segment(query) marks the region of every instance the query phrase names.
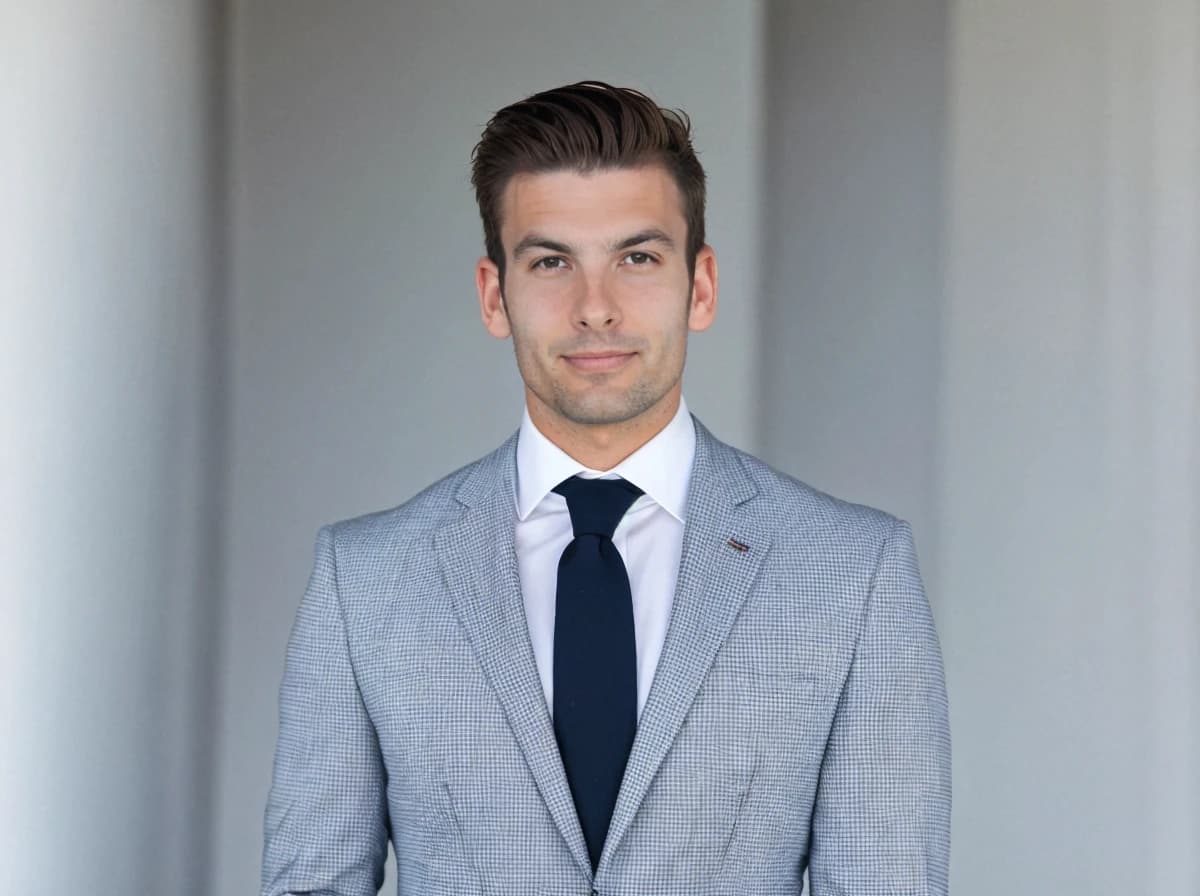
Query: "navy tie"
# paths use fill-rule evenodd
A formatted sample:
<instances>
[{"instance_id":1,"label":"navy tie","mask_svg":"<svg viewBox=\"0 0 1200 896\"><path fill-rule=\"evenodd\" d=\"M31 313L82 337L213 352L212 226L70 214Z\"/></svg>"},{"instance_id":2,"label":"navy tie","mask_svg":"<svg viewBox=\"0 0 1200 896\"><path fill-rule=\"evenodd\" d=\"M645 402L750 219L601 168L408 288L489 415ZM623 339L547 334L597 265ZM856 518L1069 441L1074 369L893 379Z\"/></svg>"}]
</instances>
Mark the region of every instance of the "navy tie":
<instances>
[{"instance_id":1,"label":"navy tie","mask_svg":"<svg viewBox=\"0 0 1200 896\"><path fill-rule=\"evenodd\" d=\"M584 479L574 476L553 489L567 499L574 537L563 552L558 569L553 661L553 713L556 738L593 868L598 864L636 730L637 720L636 648L630 584L625 566L611 536L623 516L642 491L624 479Z\"/></svg>"}]
</instances>

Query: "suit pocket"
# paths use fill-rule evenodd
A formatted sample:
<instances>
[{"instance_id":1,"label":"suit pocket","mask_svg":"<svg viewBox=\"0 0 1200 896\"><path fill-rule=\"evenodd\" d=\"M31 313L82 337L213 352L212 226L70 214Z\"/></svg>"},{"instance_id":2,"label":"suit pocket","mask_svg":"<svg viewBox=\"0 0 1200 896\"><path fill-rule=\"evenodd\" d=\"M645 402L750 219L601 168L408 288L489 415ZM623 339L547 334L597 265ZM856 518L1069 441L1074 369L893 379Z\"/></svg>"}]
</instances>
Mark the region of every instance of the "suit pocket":
<instances>
[{"instance_id":1,"label":"suit pocket","mask_svg":"<svg viewBox=\"0 0 1200 896\"><path fill-rule=\"evenodd\" d=\"M761 632L753 631L730 639L719 655L713 670L714 675L728 675L777 683L782 686L791 683L799 687L805 687L807 682L831 684L842 674L836 663L831 663L828 655L801 640L770 638Z\"/></svg>"}]
</instances>

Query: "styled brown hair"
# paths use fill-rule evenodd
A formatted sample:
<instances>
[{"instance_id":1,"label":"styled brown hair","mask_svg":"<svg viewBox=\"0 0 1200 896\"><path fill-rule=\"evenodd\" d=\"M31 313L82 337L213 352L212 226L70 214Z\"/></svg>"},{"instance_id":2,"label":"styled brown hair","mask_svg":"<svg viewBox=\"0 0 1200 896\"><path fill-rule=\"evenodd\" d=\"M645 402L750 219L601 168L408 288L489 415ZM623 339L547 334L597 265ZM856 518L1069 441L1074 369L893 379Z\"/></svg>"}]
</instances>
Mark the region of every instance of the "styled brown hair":
<instances>
[{"instance_id":1,"label":"styled brown hair","mask_svg":"<svg viewBox=\"0 0 1200 896\"><path fill-rule=\"evenodd\" d=\"M542 92L499 110L487 125L472 153L472 181L482 219L487 256L499 267L502 282L506 263L500 235L500 197L511 178L516 174L571 170L582 173L611 168L629 168L661 163L675 181L682 199L682 209L687 225L687 266L692 273L697 254L704 243L705 175L692 146L690 121L685 112L661 108L642 92L595 81L585 81Z\"/></svg>"}]
</instances>

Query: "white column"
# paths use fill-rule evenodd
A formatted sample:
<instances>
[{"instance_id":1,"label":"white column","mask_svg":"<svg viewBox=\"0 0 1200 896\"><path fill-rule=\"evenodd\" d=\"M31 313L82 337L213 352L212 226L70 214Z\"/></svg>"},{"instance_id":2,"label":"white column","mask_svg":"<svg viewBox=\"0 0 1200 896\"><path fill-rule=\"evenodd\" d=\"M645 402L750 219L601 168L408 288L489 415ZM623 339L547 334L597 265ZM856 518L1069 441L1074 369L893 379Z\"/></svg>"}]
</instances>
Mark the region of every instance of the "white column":
<instances>
[{"instance_id":1,"label":"white column","mask_svg":"<svg viewBox=\"0 0 1200 896\"><path fill-rule=\"evenodd\" d=\"M1193 893L1200 889L1196 845L1200 840L1197 709L1200 704L1200 522L1198 358L1200 145L1198 137L1200 14L1195 0L1026 2L954 4L951 33L946 302L939 445L942 613L955 742L953 890L983 896L1021 892L1062 894Z\"/></svg>"},{"instance_id":2,"label":"white column","mask_svg":"<svg viewBox=\"0 0 1200 896\"><path fill-rule=\"evenodd\" d=\"M1151 836L1148 889L1156 893L1200 892L1200 700L1200 4L1192 0L1157 0L1146 5L1144 55L1146 87L1141 97L1151 110L1148 138L1149 213L1146 227L1151 239L1146 266L1149 281L1141 296L1149 318L1144 362L1148 370L1149 431L1146 448L1151 471L1147 498L1146 575L1151 649L1149 653L1151 690L1149 744Z\"/></svg>"},{"instance_id":3,"label":"white column","mask_svg":"<svg viewBox=\"0 0 1200 896\"><path fill-rule=\"evenodd\" d=\"M205 3L41 1L5 3L0 14L0 52L6 74L0 83L0 273L0 615L0 843L0 891L15 893L202 893L208 829L207 712L213 620L211 525L214 502L214 276L213 18Z\"/></svg>"}]
</instances>

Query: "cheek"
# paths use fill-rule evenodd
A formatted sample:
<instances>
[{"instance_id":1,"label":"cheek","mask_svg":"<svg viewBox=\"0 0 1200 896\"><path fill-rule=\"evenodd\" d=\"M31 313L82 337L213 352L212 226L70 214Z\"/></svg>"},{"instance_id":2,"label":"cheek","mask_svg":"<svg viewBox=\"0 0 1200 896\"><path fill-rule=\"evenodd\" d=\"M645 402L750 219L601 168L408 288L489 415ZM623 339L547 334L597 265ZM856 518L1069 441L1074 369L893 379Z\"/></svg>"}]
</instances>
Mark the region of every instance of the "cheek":
<instances>
[{"instance_id":1,"label":"cheek","mask_svg":"<svg viewBox=\"0 0 1200 896\"><path fill-rule=\"evenodd\" d=\"M655 334L655 340L665 352L682 343L685 339L688 328L689 312L687 299L680 296L677 290L654 297L654 301L635 304L631 321L645 334Z\"/></svg>"},{"instance_id":2,"label":"cheek","mask_svg":"<svg viewBox=\"0 0 1200 896\"><path fill-rule=\"evenodd\" d=\"M544 354L553 337L553 331L544 312L540 313L532 312L530 308L524 307L519 314L510 314L509 319L515 351L519 356L532 357Z\"/></svg>"}]
</instances>

